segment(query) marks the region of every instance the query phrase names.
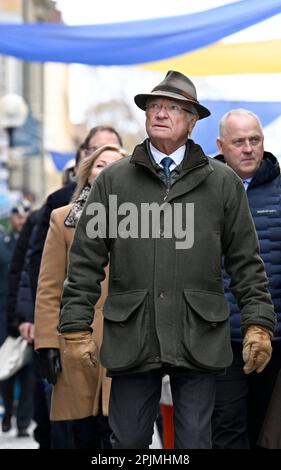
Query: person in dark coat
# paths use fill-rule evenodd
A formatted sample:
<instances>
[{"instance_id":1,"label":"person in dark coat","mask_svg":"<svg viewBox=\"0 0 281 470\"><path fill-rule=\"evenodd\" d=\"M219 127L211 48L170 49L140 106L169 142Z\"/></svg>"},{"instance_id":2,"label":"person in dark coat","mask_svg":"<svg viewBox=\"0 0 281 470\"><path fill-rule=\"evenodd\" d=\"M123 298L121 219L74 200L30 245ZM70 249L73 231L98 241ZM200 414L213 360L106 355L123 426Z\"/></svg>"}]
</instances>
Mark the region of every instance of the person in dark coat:
<instances>
[{"instance_id":1,"label":"person in dark coat","mask_svg":"<svg viewBox=\"0 0 281 470\"><path fill-rule=\"evenodd\" d=\"M242 180L246 193L259 240L261 257L264 263L269 283L269 288L277 316L277 326L272 343L272 357L268 365L262 374L251 373L247 376L243 371L241 316L239 307L229 288L230 278L225 274L224 279L226 296L229 302L230 309L231 337L234 359L232 365L227 370L225 375L218 376L215 410L213 416L213 439L214 447L231 449L244 448L255 448L277 375L281 365L281 214L280 209L281 187L281 180L279 163L275 156L264 150L264 137L261 123L258 117L250 111L242 109L235 109L225 114L220 122L220 129L217 144L221 154L214 158L230 166Z\"/></svg>"},{"instance_id":2,"label":"person in dark coat","mask_svg":"<svg viewBox=\"0 0 281 470\"><path fill-rule=\"evenodd\" d=\"M13 257L11 261L8 276L8 293L7 320L8 334L13 337L17 337L21 334L28 342L33 343L34 330L32 321L34 309L30 290L29 277L27 273L28 255L30 251L30 245L32 242L32 235L41 215L42 210L36 210L31 213L26 222L21 232L16 245ZM50 427L48 418L47 407L45 402L43 393L38 392L37 381L34 382L36 367L35 361L32 361L14 375L3 382L2 386L3 400L5 404L5 418L3 421L4 428L8 431L11 427L11 418L13 413L15 384L19 383L19 398L17 410L17 420L18 434L21 438L27 436L27 429L33 417L37 425L34 430L34 435L41 448L49 448L50 436ZM42 426L42 421L41 417L44 416L44 405L47 417ZM33 415L33 403L35 403L35 412ZM37 411L40 406L39 417Z\"/></svg>"},{"instance_id":3,"label":"person in dark coat","mask_svg":"<svg viewBox=\"0 0 281 470\"><path fill-rule=\"evenodd\" d=\"M71 198L76 186L76 182L70 182L70 183L49 195L45 203L43 208L41 220L37 228L37 234L35 238L30 256L30 260L28 272L29 272L31 289L33 301L34 305L35 303L37 286L37 283L40 267L41 258L46 236L48 231L50 215L53 209L63 206L68 204Z\"/></svg>"},{"instance_id":4,"label":"person in dark coat","mask_svg":"<svg viewBox=\"0 0 281 470\"><path fill-rule=\"evenodd\" d=\"M232 281L232 290L241 308L245 367L246 372L264 369L271 357L271 339L275 325L275 314L267 286L267 279L258 250L258 243L242 181L230 168L205 156L201 147L188 138L198 119L207 118L211 112L198 102L195 86L187 76L175 71L169 71L164 80L149 93L136 95L135 102L146 114L146 129L149 138L136 147L131 158L124 159L105 169L95 181L77 226L70 254L68 274L64 287L60 320L60 329L65 345L65 353L79 367L94 367L96 358L96 348L92 336L93 307L100 296L100 283L104 278L104 268L110 260L109 293L104 306L104 328L100 359L112 380L109 410L109 421L114 449L149 448L161 393L162 375L169 374L174 408L175 448L186 449L211 447L211 418L215 402L216 376L232 363L232 356L229 329L229 307L224 295L221 262L224 253L226 266Z\"/></svg>"},{"instance_id":5,"label":"person in dark coat","mask_svg":"<svg viewBox=\"0 0 281 470\"><path fill-rule=\"evenodd\" d=\"M10 265L8 279L7 306L7 312L8 334L15 337L19 336L19 332L18 328L20 323L19 319L16 315L16 308L18 295L18 291L22 272L24 266L25 258L29 245L30 238L34 227L38 221L39 213L37 210L31 212L24 225L18 239Z\"/></svg>"},{"instance_id":6,"label":"person in dark coat","mask_svg":"<svg viewBox=\"0 0 281 470\"><path fill-rule=\"evenodd\" d=\"M24 200L12 208L10 220L12 228L10 232L4 235L0 239L0 261L1 281L0 298L1 306L0 311L3 327L1 327L3 341L9 335L16 337L19 336L18 323L15 318L13 313L15 305L19 277L14 264L15 254L19 255L16 262L17 268L23 264L24 255L17 250L19 240L25 240L30 227L30 223L25 229L26 222L31 210L31 206L28 201ZM14 384L17 377L20 385L19 401L16 414L17 420L18 436L21 437L28 435L26 429L30 423L31 419L27 403L29 396L24 393L25 387L29 380L30 374L30 365L28 364L18 371L16 375L1 382L1 392L3 400L4 412L2 423L2 432L8 432L11 428L11 420L14 408Z\"/></svg>"},{"instance_id":7,"label":"person in dark coat","mask_svg":"<svg viewBox=\"0 0 281 470\"><path fill-rule=\"evenodd\" d=\"M7 310L9 307L10 298L8 296L8 274L12 258L22 229L26 221L31 209L31 204L27 201L24 200L13 207L11 210L10 218L11 230L7 232L3 231L0 235L0 346L4 341L8 335L7 326Z\"/></svg>"}]
</instances>

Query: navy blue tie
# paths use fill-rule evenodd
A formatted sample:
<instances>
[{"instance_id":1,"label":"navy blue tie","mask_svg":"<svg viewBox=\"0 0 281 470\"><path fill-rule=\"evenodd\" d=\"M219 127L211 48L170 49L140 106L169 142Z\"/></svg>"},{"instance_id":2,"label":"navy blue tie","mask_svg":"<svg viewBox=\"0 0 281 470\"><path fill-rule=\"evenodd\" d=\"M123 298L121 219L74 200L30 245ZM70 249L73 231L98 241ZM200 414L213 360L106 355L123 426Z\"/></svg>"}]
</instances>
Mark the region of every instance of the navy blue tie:
<instances>
[{"instance_id":1,"label":"navy blue tie","mask_svg":"<svg viewBox=\"0 0 281 470\"><path fill-rule=\"evenodd\" d=\"M160 162L163 167L165 175L167 180L169 180L170 176L170 167L174 162L174 160L170 157L164 157Z\"/></svg>"}]
</instances>

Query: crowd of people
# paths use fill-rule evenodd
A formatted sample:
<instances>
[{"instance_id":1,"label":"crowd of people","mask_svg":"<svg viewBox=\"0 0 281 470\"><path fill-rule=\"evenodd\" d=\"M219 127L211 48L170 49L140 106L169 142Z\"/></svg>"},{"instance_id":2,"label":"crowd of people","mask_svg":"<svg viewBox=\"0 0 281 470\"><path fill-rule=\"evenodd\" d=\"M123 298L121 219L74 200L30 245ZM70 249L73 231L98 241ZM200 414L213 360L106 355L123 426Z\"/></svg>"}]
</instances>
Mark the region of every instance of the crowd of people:
<instances>
[{"instance_id":1,"label":"crowd of people","mask_svg":"<svg viewBox=\"0 0 281 470\"><path fill-rule=\"evenodd\" d=\"M149 93L137 94L135 104L145 112L146 140L136 146L131 156L124 148L121 135L109 125L92 128L77 150L74 168L66 168L61 189L49 195L41 208L34 211L26 200L19 202L11 211L11 231L0 235L0 346L8 336L21 336L35 348L32 360L15 374L0 383L0 391L3 403L2 432L9 432L14 412L19 437L27 435L31 419L35 422L34 437L41 449L147 449L151 445L155 424L162 434L160 404L163 377L169 378L174 425L174 446L178 449L240 449L281 448L280 368L281 364L281 214L280 210L281 184L280 167L276 157L264 149L264 135L259 117L247 109L232 109L218 123L218 155L211 159L191 137L198 120L208 118L210 111L199 102L195 86L189 78L177 71L169 71L164 79ZM15 383L19 383L19 397L15 404Z\"/></svg>"}]
</instances>

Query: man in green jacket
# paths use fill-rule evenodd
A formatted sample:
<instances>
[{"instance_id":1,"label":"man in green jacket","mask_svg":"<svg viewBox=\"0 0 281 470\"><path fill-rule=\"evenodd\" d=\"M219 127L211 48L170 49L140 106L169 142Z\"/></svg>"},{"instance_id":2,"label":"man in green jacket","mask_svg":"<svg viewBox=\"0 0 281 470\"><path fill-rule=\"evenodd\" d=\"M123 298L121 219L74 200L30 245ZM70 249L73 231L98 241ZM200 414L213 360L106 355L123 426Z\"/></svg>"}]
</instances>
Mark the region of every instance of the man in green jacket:
<instances>
[{"instance_id":1,"label":"man in green jacket","mask_svg":"<svg viewBox=\"0 0 281 470\"><path fill-rule=\"evenodd\" d=\"M206 118L211 112L198 102L195 86L187 76L175 71L169 71L164 80L149 93L135 96L135 104L145 111L148 139L136 147L132 156L106 168L95 181L77 228L70 255L69 271L63 294L60 330L65 340L66 351L80 366L93 366L96 360L95 347L92 338L93 307L100 296L100 284L104 277L104 268L110 260L109 292L104 308L104 335L100 355L102 363L112 378L109 419L112 432L113 448L120 449L149 447L161 392L162 376L169 374L174 408L175 447L180 449L211 448L211 417L214 406L216 376L232 363L229 326L229 306L224 296L221 260L224 255L226 269L231 278L231 288L241 308L241 326L244 337L244 357L246 370L262 371L271 357L271 338L275 324L275 314L267 287L267 279L259 253L257 237L241 180L230 168L205 156L200 146L188 138L198 119Z\"/></svg>"}]
</instances>

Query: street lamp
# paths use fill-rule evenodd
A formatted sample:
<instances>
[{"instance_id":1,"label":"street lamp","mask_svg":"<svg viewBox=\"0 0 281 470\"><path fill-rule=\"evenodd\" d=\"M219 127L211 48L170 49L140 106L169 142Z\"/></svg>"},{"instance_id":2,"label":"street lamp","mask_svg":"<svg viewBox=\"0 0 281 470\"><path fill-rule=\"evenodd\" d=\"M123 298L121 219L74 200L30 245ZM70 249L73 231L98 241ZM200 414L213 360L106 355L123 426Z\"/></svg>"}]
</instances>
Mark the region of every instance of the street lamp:
<instances>
[{"instance_id":1,"label":"street lamp","mask_svg":"<svg viewBox=\"0 0 281 470\"><path fill-rule=\"evenodd\" d=\"M27 118L28 114L28 107L22 96L15 94L6 94L0 98L0 127L6 130L8 136L9 156L12 161L12 150L15 145L14 138L14 130L24 124Z\"/></svg>"},{"instance_id":2,"label":"street lamp","mask_svg":"<svg viewBox=\"0 0 281 470\"><path fill-rule=\"evenodd\" d=\"M9 137L9 146L12 147L14 146L13 137L13 132L15 128L22 126L25 122L27 118L28 114L28 107L22 96L15 94L8 94L0 97L0 126L4 128L7 132Z\"/></svg>"}]
</instances>

